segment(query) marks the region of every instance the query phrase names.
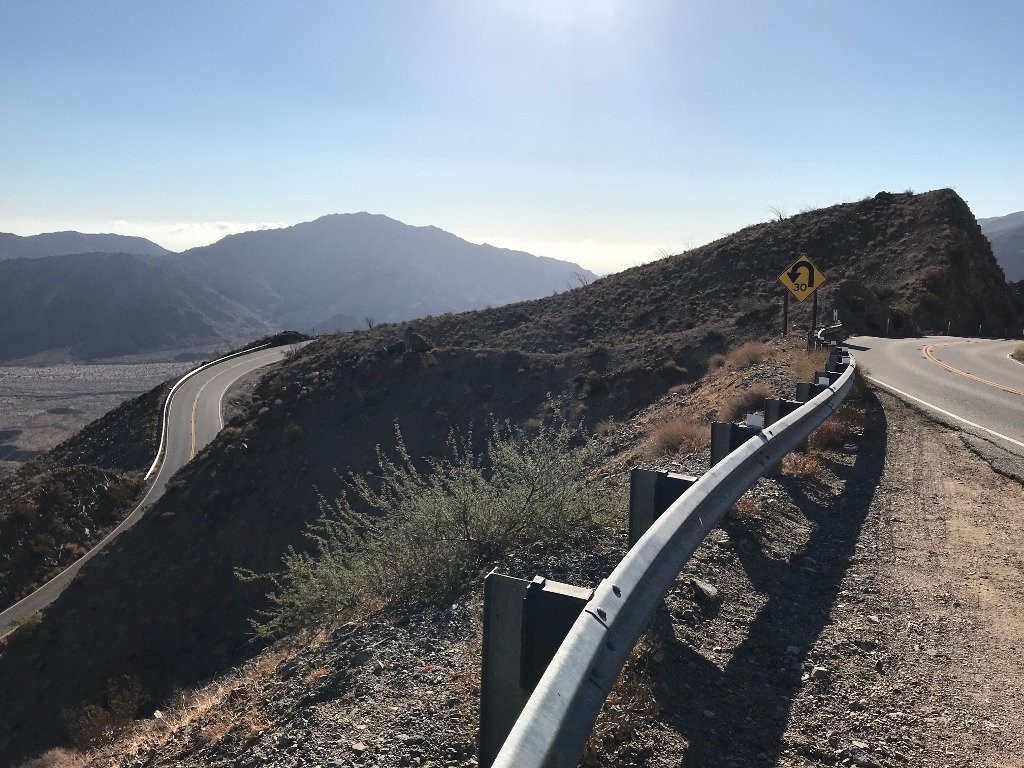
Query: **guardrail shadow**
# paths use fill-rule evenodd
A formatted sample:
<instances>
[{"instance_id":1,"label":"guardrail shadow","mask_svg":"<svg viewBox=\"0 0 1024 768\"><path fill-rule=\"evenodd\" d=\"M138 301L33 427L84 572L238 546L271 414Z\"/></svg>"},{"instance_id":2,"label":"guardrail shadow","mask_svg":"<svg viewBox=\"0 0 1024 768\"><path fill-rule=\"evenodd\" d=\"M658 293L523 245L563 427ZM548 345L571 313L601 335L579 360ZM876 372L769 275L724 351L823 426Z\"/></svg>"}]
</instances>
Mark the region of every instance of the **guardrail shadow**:
<instances>
[{"instance_id":1,"label":"guardrail shadow","mask_svg":"<svg viewBox=\"0 0 1024 768\"><path fill-rule=\"evenodd\" d=\"M882 474L885 460L886 418L874 393L862 388L866 409L867 428L858 442L856 460L852 466L837 464L834 471L846 482L841 497L818 500L805 493L799 483L780 477L780 481L814 526L806 545L786 562L775 561L753 550L737 548L738 557L750 580L767 599L723 670L669 633L660 632L681 679L667 681L668 686L655 694L674 715L665 721L687 738L688 746L680 768L705 768L709 766L775 766L794 699L801 686L802 665L811 646L826 626Z\"/></svg>"}]
</instances>

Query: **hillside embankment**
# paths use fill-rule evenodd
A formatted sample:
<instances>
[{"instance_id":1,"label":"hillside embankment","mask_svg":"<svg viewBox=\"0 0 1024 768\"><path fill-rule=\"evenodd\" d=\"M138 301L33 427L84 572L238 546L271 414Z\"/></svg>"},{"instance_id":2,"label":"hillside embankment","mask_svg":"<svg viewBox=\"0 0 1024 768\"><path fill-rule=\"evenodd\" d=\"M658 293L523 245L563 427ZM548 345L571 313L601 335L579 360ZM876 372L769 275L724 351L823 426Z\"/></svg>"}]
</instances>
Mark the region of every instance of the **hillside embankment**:
<instances>
[{"instance_id":1,"label":"hillside embankment","mask_svg":"<svg viewBox=\"0 0 1024 768\"><path fill-rule=\"evenodd\" d=\"M795 254L808 251L831 278L822 291L823 314L834 308L855 329L876 330L887 316L898 333L945 323L949 306L958 306L963 323L982 322L993 328L1015 321L1001 274L965 203L949 190L916 195L884 195L745 229L729 238L544 299L319 339L260 381L248 406L176 479L148 516L82 572L76 585L52 606L31 633L14 633L0 653L0 705L24 715L17 723L3 723L0 744L15 754L24 754L63 740L61 711L104 700L107 682L136 676L153 707L167 701L175 688L194 686L259 650L247 622L264 603L265 586L238 582L235 568L275 571L287 546L298 544L322 497L334 498L344 490L341 475L375 469L374 445L391 451L397 421L412 457L437 456L450 430L504 421L521 426L542 415L552 402L582 434L606 431L609 424L629 423L671 391L700 386L720 355L746 338L777 334L781 304L776 276ZM806 322L807 307L794 308L794 322Z\"/></svg>"}]
</instances>

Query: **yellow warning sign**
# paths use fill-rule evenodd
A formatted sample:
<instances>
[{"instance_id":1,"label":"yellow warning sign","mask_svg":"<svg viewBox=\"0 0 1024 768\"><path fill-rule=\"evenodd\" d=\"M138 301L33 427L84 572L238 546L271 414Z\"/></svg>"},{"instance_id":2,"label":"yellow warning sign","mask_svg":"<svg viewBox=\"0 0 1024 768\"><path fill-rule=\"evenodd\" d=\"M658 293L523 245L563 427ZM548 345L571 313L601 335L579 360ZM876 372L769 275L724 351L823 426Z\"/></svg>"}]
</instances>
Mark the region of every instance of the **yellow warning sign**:
<instances>
[{"instance_id":1,"label":"yellow warning sign","mask_svg":"<svg viewBox=\"0 0 1024 768\"><path fill-rule=\"evenodd\" d=\"M826 277L806 254L801 254L778 278L798 301L803 301L809 297L826 282Z\"/></svg>"}]
</instances>

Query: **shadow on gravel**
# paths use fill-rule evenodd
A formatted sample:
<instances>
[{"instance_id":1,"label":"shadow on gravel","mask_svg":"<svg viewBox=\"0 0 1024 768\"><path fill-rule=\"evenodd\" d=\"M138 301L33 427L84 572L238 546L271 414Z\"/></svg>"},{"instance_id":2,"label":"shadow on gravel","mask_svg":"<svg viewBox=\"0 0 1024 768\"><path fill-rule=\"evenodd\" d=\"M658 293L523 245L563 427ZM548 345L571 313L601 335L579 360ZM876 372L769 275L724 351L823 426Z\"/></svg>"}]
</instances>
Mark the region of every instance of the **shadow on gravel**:
<instances>
[{"instance_id":1,"label":"shadow on gravel","mask_svg":"<svg viewBox=\"0 0 1024 768\"><path fill-rule=\"evenodd\" d=\"M829 620L829 616L882 474L886 455L886 418L874 393L861 391L867 408L865 433L858 443L854 466L836 465L835 472L846 483L839 497L816 493L820 488L784 478L779 481L814 526L806 546L785 563L767 558L758 550L738 547L737 556L755 588L768 598L723 670L677 640L672 632L659 631L684 674L685 692L674 684L659 696L670 700L664 710L675 713L667 722L687 738L689 746L680 768L704 768L708 766L774 766L778 761L792 702L801 684L801 663ZM807 754L810 758L827 756Z\"/></svg>"}]
</instances>

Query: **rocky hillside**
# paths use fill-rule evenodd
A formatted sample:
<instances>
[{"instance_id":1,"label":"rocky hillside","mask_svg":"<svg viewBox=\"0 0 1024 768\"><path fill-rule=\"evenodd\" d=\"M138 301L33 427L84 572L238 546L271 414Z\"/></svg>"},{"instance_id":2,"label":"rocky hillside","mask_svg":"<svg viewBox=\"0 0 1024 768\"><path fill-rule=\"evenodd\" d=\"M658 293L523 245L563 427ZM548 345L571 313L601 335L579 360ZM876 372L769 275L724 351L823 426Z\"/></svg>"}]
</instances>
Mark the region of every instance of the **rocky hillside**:
<instances>
[{"instance_id":1,"label":"rocky hillside","mask_svg":"<svg viewBox=\"0 0 1024 768\"><path fill-rule=\"evenodd\" d=\"M999 217L979 219L978 222L983 232L989 240L997 260L1003 269L1008 280L1017 281L1024 281L1024 211Z\"/></svg>"},{"instance_id":2,"label":"rocky hillside","mask_svg":"<svg viewBox=\"0 0 1024 768\"><path fill-rule=\"evenodd\" d=\"M21 236L8 233L0 233L0 260L16 258L38 258L71 254L100 252L111 253L127 253L151 256L163 256L172 252L145 238L110 234L90 234L72 231L66 231L26 236Z\"/></svg>"},{"instance_id":3,"label":"rocky hillside","mask_svg":"<svg viewBox=\"0 0 1024 768\"><path fill-rule=\"evenodd\" d=\"M494 419L523 424L543 413L553 398L565 415L588 431L633 416L671 388L696 382L706 370L710 356L743 339L778 333L781 287L775 279L789 260L802 251L811 254L831 279L823 291L823 314L835 307L855 331L880 332L888 315L896 333L944 326L948 307L957 307L954 322L1002 330L1015 320L1007 288L984 237L963 201L948 189L917 195L886 195L755 226L691 252L663 259L558 295L513 305L317 339L261 382L248 409L184 470L148 516L80 574L78 586L55 603L32 633L11 635L0 657L0 708L24 714L18 724L0 725L0 746L19 754L61 739L61 709L101 699L108 680L137 674L154 702L163 701L175 687L195 684L255 649L247 622L263 599L261 586L238 583L234 567L273 571L287 545L297 544L321 497L332 498L341 491L340 472L372 470L374 445L393 446L396 420L412 456L436 455L450 428L482 427ZM796 322L806 322L806 306L793 309Z\"/></svg>"},{"instance_id":4,"label":"rocky hillside","mask_svg":"<svg viewBox=\"0 0 1024 768\"><path fill-rule=\"evenodd\" d=\"M435 227L414 227L379 214L334 214L286 228L248 232L229 236L209 246L191 249L173 257L174 262L195 279L258 312L266 320L280 327L334 331L366 327L367 321L382 323L507 303L544 296L594 278L593 274L576 264L496 247L471 243Z\"/></svg>"},{"instance_id":5,"label":"rocky hillside","mask_svg":"<svg viewBox=\"0 0 1024 768\"><path fill-rule=\"evenodd\" d=\"M27 357L54 349L66 350L73 359L86 360L164 349L169 350L215 345L228 346L263 334L270 328L250 310L198 283L162 260L130 254L90 253L29 259L21 258L0 261L0 285L5 286L0 298L0 361Z\"/></svg>"}]
</instances>

